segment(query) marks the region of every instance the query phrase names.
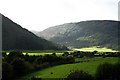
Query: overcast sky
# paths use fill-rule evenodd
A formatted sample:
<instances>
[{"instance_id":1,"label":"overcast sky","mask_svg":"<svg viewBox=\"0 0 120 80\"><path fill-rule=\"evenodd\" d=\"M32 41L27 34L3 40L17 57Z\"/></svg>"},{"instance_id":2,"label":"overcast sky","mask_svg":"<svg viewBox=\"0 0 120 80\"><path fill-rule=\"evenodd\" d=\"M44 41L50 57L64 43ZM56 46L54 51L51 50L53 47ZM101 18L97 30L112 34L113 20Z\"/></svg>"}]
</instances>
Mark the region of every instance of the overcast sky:
<instances>
[{"instance_id":1,"label":"overcast sky","mask_svg":"<svg viewBox=\"0 0 120 80\"><path fill-rule=\"evenodd\" d=\"M1 0L0 3L0 13L1 13L6 16L13 20L15 22L19 24L23 27L28 29L31 30L41 31L49 27L65 23L76 22L90 20L118 20L118 4L119 0Z\"/></svg>"}]
</instances>

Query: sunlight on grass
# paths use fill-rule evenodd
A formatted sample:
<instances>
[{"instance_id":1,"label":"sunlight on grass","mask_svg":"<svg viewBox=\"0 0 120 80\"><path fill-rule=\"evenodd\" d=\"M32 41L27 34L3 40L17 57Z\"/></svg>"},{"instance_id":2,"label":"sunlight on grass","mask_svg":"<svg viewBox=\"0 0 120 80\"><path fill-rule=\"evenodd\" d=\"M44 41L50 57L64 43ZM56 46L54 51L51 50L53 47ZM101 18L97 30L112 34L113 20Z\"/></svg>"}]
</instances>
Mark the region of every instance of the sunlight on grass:
<instances>
[{"instance_id":1,"label":"sunlight on grass","mask_svg":"<svg viewBox=\"0 0 120 80\"><path fill-rule=\"evenodd\" d=\"M72 50L79 51L91 52L95 51L102 52L118 52L118 51L106 48L107 47L102 48L99 48L94 46L94 47L85 48L77 49L75 48Z\"/></svg>"},{"instance_id":2,"label":"sunlight on grass","mask_svg":"<svg viewBox=\"0 0 120 80\"><path fill-rule=\"evenodd\" d=\"M47 54L49 54L49 55L53 53L51 52L49 53L23 53L25 56L27 54L31 56L35 55L36 56L42 55L43 56ZM56 55L59 55L57 56L64 54L62 53L56 53Z\"/></svg>"},{"instance_id":3,"label":"sunlight on grass","mask_svg":"<svg viewBox=\"0 0 120 80\"><path fill-rule=\"evenodd\" d=\"M106 62L109 62L114 64L115 63L118 61L118 58L111 58L113 57L109 58L105 58L100 57L96 58L88 58L89 60L89 62L85 62L73 64L67 64L55 66L51 67L38 71L35 72L22 77L19 79L17 80L31 80L29 79L33 76L39 76L43 78L66 78L68 74L72 71L77 70L83 70L90 73L90 74L94 75L98 65ZM78 59L81 60L81 59L82 58ZM52 71L53 74L51 74Z\"/></svg>"}]
</instances>

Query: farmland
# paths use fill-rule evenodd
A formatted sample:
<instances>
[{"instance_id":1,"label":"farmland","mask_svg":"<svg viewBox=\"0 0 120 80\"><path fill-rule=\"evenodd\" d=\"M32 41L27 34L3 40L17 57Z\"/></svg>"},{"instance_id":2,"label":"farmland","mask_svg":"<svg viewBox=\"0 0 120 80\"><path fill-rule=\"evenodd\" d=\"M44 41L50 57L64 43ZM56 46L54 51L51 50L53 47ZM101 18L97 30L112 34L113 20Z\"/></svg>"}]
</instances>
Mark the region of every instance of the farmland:
<instances>
[{"instance_id":1,"label":"farmland","mask_svg":"<svg viewBox=\"0 0 120 80\"><path fill-rule=\"evenodd\" d=\"M88 52L98 51L99 52L118 52L118 51L106 48L107 47L102 48L98 48L94 46L94 47L83 48L79 49L73 48L72 50L68 50L67 52L79 51ZM29 53L28 54L32 56L33 55L42 55L56 53L58 55L64 54L62 53L66 51L40 51L41 52L28 52ZM24 54L28 53L27 52L25 53Z\"/></svg>"},{"instance_id":2,"label":"farmland","mask_svg":"<svg viewBox=\"0 0 120 80\"><path fill-rule=\"evenodd\" d=\"M118 58L112 58L114 57L108 58L96 57L98 58L77 58L76 61L80 61L80 63L70 64L59 65L57 66L47 68L40 71L38 71L34 73L30 74L19 79L17 80L27 80L31 78L33 76L37 76L43 78L66 78L66 77L71 71L78 70L83 70L88 72L93 75L94 75L98 65L106 62L109 62L113 64L117 62L118 62ZM51 74L52 71L53 74ZM81 62L82 61L84 62Z\"/></svg>"},{"instance_id":3,"label":"farmland","mask_svg":"<svg viewBox=\"0 0 120 80\"><path fill-rule=\"evenodd\" d=\"M119 39L118 30L118 25L119 21L109 20L88 20L79 22L74 22L74 20L71 22L61 24L54 25L48 28L39 31L40 30L36 27L37 32L32 32L33 28L30 29L24 28L12 20L2 14L0 14L1 15L2 25L2 50L0 54L2 55L1 60L2 58L2 80L48 80L52 79L73 80L85 80L120 80L120 51L118 43ZM45 25L49 25L48 22L51 24L51 19L45 19L43 20L39 22L40 24L45 22ZM29 19L34 22L31 23L38 22L36 18L33 20L30 16ZM68 3L67 7L71 7L71 1L69 6L69 4ZM58 20L60 21L60 23L65 21L63 20ZM63 13L67 11L63 9ZM75 12L76 8L71 12ZM52 22L56 24L56 20ZM35 8L37 11L42 9L37 9ZM28 24L30 24L29 20L28 19ZM60 4L62 3L60 2L56 2ZM58 5L60 7L64 5ZM24 8L28 11L29 9ZM54 8L57 8L57 5L55 5L56 7ZM58 9L60 11L61 13L61 9ZM55 19L57 20L57 15ZM47 18L51 18L53 17L49 17ZM67 3L66 1L65 4ZM67 15L66 18L68 17ZM42 25L41 28L42 29Z\"/></svg>"},{"instance_id":4,"label":"farmland","mask_svg":"<svg viewBox=\"0 0 120 80\"><path fill-rule=\"evenodd\" d=\"M10 79L9 78L17 80L33 80L35 79L31 79L35 77L44 79L47 78L67 78L70 73L76 71L82 70L89 73L90 75L95 76L96 71L100 64L106 63L107 62L113 64L118 62L120 55L120 53L116 51L107 52L107 48L103 49L103 52L96 50L99 48L97 48L93 50L95 51L83 51L78 49L78 50L73 49L75 50L63 51L30 51L5 51L1 54L3 54L3 71L6 72L6 70L10 70L10 73L4 73L5 77L3 78L7 79L6 78ZM12 74L10 77L9 75L12 73ZM8 66L9 67L4 67L4 66ZM104 51L105 49L105 53Z\"/></svg>"},{"instance_id":5,"label":"farmland","mask_svg":"<svg viewBox=\"0 0 120 80\"><path fill-rule=\"evenodd\" d=\"M109 49L105 47L102 48L94 46L93 47L89 47L85 48L77 49L76 48L72 50L80 51L93 52L93 51L104 52L118 52L115 50Z\"/></svg>"},{"instance_id":6,"label":"farmland","mask_svg":"<svg viewBox=\"0 0 120 80\"><path fill-rule=\"evenodd\" d=\"M31 56L36 55L36 56L41 55L49 54L56 53L58 55L62 55L64 51L65 52L72 52L77 51L90 52L96 51L101 52L118 52L118 51L106 48L107 47L101 48L99 48L95 46L91 47L84 48L76 49L78 48L73 48L70 50L61 50L63 51L59 50L61 51L50 50L36 51L23 51L24 56L26 54L27 54ZM12 51L4 51L7 52L8 55L9 53L10 52Z\"/></svg>"}]
</instances>

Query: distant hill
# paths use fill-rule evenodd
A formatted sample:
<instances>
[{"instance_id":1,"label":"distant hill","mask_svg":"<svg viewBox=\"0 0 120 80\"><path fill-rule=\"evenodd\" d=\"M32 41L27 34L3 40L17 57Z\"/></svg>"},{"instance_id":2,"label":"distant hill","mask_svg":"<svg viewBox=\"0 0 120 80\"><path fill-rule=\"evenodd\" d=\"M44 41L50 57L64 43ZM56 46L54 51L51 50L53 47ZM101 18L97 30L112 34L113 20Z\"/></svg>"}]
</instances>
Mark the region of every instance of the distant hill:
<instances>
[{"instance_id":1,"label":"distant hill","mask_svg":"<svg viewBox=\"0 0 120 80\"><path fill-rule=\"evenodd\" d=\"M36 34L40 31L31 30L32 33Z\"/></svg>"},{"instance_id":2,"label":"distant hill","mask_svg":"<svg viewBox=\"0 0 120 80\"><path fill-rule=\"evenodd\" d=\"M6 17L4 16L2 16L2 49L5 50L59 50L68 49L64 46L58 45L44 39L36 36L36 35L26 29L21 27L21 26L16 23L15 23Z\"/></svg>"},{"instance_id":3,"label":"distant hill","mask_svg":"<svg viewBox=\"0 0 120 80\"><path fill-rule=\"evenodd\" d=\"M118 38L120 38L120 35L118 35L118 31L120 26L120 24L118 28L118 23L120 23L120 22L116 21L106 20L94 20L90 21L85 21L73 23L68 23L52 27L49 28L44 30L44 31L37 33L37 35L51 41L55 42L59 44L63 44L67 46L67 47L78 48L89 47L94 46L105 47L114 49L118 49Z\"/></svg>"}]
</instances>

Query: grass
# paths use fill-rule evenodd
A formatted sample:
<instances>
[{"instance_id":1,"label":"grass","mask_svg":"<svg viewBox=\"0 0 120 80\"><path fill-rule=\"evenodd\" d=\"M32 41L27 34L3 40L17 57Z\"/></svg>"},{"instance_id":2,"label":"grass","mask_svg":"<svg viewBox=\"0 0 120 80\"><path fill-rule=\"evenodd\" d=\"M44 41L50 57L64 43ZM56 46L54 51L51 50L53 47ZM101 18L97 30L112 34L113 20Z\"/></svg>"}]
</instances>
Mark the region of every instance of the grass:
<instances>
[{"instance_id":1,"label":"grass","mask_svg":"<svg viewBox=\"0 0 120 80\"><path fill-rule=\"evenodd\" d=\"M88 48L81 48L81 49L74 48L72 50L59 50L57 51L57 50L42 50L42 51L22 51L23 52L23 54L25 54L28 53L28 55L33 56L33 55L36 55L37 56L38 55L52 54L52 53L56 53L57 55L62 55L63 54L63 52L66 52L67 51L67 52L73 52L74 51L92 52L95 51L95 50L99 52L119 52L115 50L109 49L105 47L104 48L99 48L99 47L93 46L93 47L88 47ZM10 51L5 51L5 52L7 52L8 55ZM4 52L4 51L3 51Z\"/></svg>"},{"instance_id":2,"label":"grass","mask_svg":"<svg viewBox=\"0 0 120 80\"><path fill-rule=\"evenodd\" d=\"M80 51L91 52L95 51L102 52L118 52L118 51L106 48L107 47L102 48L94 46L92 47L84 48L78 49L74 49L72 50Z\"/></svg>"},{"instance_id":3,"label":"grass","mask_svg":"<svg viewBox=\"0 0 120 80\"><path fill-rule=\"evenodd\" d=\"M31 56L35 55L36 56L49 54L56 53L56 55L60 56L61 55L65 52L73 52L73 50L43 50L39 51L20 51L23 52L24 55L27 54ZM4 51L2 52L6 52L8 55L12 50L11 51L9 50L8 51ZM14 51L15 50L13 50L13 51Z\"/></svg>"},{"instance_id":4,"label":"grass","mask_svg":"<svg viewBox=\"0 0 120 80\"><path fill-rule=\"evenodd\" d=\"M20 79L17 80L31 80L29 79L33 76L39 76L43 78L66 78L66 77L71 71L78 70L83 70L88 72L93 75L94 75L98 65L106 62L114 63L118 62L118 58L111 58L113 57L109 58L105 58L100 57L96 58L79 58L75 59L78 61L85 60L89 60L89 62L85 62L72 64L68 64L60 65L52 67L47 68L40 71L35 72L33 73L20 78ZM51 74L52 71L53 74Z\"/></svg>"},{"instance_id":5,"label":"grass","mask_svg":"<svg viewBox=\"0 0 120 80\"><path fill-rule=\"evenodd\" d=\"M39 53L41 52L37 53L32 53L34 52L30 53L31 52L27 53L27 54L31 56L36 55L36 56L41 55L52 54L52 52L46 53ZM62 53L56 53L56 55L59 55L57 56L64 54ZM25 55L26 53L22 53Z\"/></svg>"},{"instance_id":6,"label":"grass","mask_svg":"<svg viewBox=\"0 0 120 80\"><path fill-rule=\"evenodd\" d=\"M24 55L27 54L31 56L36 55L34 56L43 55L49 54L56 53L57 56L58 54L58 56L63 54L63 53L67 51L67 52L71 52L71 50L44 50L40 51L22 51ZM12 51L10 51L2 51L5 52L8 54L10 54L8 53Z\"/></svg>"}]
</instances>

